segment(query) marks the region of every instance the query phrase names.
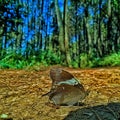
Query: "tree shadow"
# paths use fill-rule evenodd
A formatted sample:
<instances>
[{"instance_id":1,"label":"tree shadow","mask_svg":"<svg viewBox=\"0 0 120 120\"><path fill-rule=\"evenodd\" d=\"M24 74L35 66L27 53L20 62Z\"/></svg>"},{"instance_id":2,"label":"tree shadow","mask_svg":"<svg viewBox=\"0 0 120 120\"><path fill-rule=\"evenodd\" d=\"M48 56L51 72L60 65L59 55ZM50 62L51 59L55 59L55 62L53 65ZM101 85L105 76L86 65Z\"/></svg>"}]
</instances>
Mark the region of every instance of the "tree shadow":
<instances>
[{"instance_id":1,"label":"tree shadow","mask_svg":"<svg viewBox=\"0 0 120 120\"><path fill-rule=\"evenodd\" d=\"M72 111L62 120L120 120L120 103L110 103L106 105L100 105L91 107L81 108L83 109L78 109L74 111Z\"/></svg>"}]
</instances>

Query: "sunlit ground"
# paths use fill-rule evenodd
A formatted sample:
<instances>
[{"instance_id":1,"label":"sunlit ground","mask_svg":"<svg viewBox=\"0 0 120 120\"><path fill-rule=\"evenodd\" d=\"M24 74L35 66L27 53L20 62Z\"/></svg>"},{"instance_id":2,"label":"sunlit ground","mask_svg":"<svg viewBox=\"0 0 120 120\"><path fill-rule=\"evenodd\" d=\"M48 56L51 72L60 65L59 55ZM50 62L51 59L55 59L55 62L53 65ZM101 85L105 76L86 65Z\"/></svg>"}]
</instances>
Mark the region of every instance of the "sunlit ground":
<instances>
[{"instance_id":1,"label":"sunlit ground","mask_svg":"<svg viewBox=\"0 0 120 120\"><path fill-rule=\"evenodd\" d=\"M4 114L13 119L14 120L61 120L65 118L69 113L71 111L73 111L79 108L91 107L99 105L106 105L106 104L115 102L120 103L120 68L110 68L88 69L78 69L64 68L67 70L71 73L77 78L79 79L86 89L90 90L90 94L88 95L84 101L85 105L81 106L62 106L58 107L58 108L49 104L49 100L47 96L43 97L40 96L46 93L50 90L51 85L51 81L49 75L49 69L39 71L17 70L0 70L0 115Z\"/></svg>"}]
</instances>

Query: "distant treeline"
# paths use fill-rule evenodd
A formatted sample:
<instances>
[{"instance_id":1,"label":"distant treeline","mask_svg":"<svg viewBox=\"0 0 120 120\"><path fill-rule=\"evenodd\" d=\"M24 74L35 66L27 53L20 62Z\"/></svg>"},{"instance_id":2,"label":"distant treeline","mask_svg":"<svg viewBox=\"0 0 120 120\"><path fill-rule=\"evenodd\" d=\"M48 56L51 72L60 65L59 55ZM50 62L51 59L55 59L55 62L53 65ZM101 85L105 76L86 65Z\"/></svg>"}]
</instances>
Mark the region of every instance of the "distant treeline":
<instances>
[{"instance_id":1,"label":"distant treeline","mask_svg":"<svg viewBox=\"0 0 120 120\"><path fill-rule=\"evenodd\" d=\"M4 0L0 0L0 61L0 66L11 68L13 66L19 65L12 68L23 68L23 66L38 64L49 65L59 64L71 67L92 67L101 66L108 65L106 66L112 65L112 66L116 65L120 65L119 59L120 47L120 29L119 25L120 21L120 0L63 0L61 3L61 0L10 0L6 1ZM109 58L108 62L105 60Z\"/></svg>"}]
</instances>

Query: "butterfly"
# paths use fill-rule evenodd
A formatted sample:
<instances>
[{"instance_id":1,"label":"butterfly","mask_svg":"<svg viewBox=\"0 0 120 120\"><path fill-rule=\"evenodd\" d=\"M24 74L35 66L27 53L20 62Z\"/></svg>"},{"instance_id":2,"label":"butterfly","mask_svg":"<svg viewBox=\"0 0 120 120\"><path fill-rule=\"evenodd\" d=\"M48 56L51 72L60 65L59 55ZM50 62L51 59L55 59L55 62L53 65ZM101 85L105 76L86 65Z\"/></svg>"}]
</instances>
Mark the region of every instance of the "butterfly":
<instances>
[{"instance_id":1,"label":"butterfly","mask_svg":"<svg viewBox=\"0 0 120 120\"><path fill-rule=\"evenodd\" d=\"M46 94L44 95L48 95L50 100L56 105L73 105L77 103L81 100L83 100L86 96L87 95L85 90L82 84L70 73L66 71L61 68L52 68L50 71L50 78L52 79L52 83L51 90Z\"/></svg>"}]
</instances>

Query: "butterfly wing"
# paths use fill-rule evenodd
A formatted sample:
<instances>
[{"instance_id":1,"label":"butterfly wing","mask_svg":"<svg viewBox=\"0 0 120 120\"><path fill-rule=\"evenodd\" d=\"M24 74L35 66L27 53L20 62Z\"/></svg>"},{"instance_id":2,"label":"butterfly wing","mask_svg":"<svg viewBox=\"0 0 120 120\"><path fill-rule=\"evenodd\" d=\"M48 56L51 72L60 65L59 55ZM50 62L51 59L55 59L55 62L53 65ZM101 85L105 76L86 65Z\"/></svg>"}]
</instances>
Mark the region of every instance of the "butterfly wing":
<instances>
[{"instance_id":1,"label":"butterfly wing","mask_svg":"<svg viewBox=\"0 0 120 120\"><path fill-rule=\"evenodd\" d=\"M51 91L51 94L49 96L50 100L52 100L55 105L64 105L62 104L69 105L73 105L79 101L85 98L85 92L83 88L82 87L84 86L81 86L81 89L80 86L76 85L74 86L72 85L62 84L60 85L56 88L54 92Z\"/></svg>"},{"instance_id":2,"label":"butterfly wing","mask_svg":"<svg viewBox=\"0 0 120 120\"><path fill-rule=\"evenodd\" d=\"M74 78L74 76L68 72L64 70L61 68L52 68L50 71L50 76L52 80L52 86L50 92L44 95L48 95L50 100L52 100L55 105L60 105L64 104L68 105L72 105L85 98L86 94L85 90L82 84L78 82L78 80Z\"/></svg>"},{"instance_id":3,"label":"butterfly wing","mask_svg":"<svg viewBox=\"0 0 120 120\"><path fill-rule=\"evenodd\" d=\"M57 85L55 84L59 85L62 84L66 84L75 85L79 83L78 80L76 80L72 74L66 71L61 68L52 68L50 71L50 76L52 80L52 85Z\"/></svg>"}]
</instances>

